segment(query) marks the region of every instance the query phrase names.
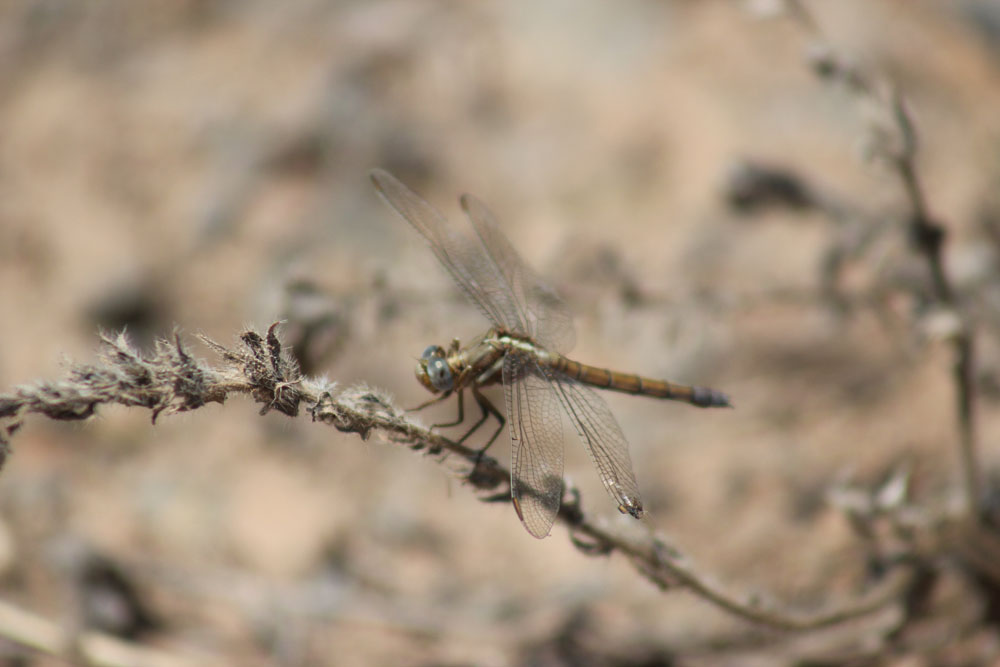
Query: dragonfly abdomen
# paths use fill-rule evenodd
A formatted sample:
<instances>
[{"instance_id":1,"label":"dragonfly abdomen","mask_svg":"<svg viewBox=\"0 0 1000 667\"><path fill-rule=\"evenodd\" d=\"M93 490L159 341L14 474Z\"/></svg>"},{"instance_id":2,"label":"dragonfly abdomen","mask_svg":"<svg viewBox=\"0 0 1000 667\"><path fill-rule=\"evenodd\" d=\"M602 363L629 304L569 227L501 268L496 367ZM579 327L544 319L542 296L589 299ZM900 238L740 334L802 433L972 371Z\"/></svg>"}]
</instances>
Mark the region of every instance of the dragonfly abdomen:
<instances>
[{"instance_id":1,"label":"dragonfly abdomen","mask_svg":"<svg viewBox=\"0 0 1000 667\"><path fill-rule=\"evenodd\" d=\"M557 370L582 383L601 388L631 394L685 402L700 407L732 407L728 396L720 391L705 387L684 385L647 378L634 374L622 373L585 364L561 356L553 360L553 366Z\"/></svg>"}]
</instances>

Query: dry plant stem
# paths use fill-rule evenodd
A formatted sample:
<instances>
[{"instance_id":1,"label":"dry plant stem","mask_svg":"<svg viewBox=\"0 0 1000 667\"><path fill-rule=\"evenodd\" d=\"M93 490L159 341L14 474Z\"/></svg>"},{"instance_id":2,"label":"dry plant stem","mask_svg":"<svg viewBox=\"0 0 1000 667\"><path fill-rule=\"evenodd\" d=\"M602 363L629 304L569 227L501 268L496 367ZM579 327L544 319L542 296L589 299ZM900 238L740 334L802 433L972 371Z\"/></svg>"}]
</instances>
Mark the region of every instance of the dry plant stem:
<instances>
[{"instance_id":1,"label":"dry plant stem","mask_svg":"<svg viewBox=\"0 0 1000 667\"><path fill-rule=\"evenodd\" d=\"M931 219L916 170L915 159L917 145L914 126L901 96L895 90L892 98L893 116L904 139L903 148L893 162L910 204L911 236L918 250L925 258L930 269L935 297L940 303L958 313L960 307L944 267L942 251L946 231ZM976 398L974 364L974 346L973 333L967 318L963 317L960 329L952 338L955 355L954 377L955 381L962 467L968 506L978 515L982 497L974 423Z\"/></svg>"},{"instance_id":2,"label":"dry plant stem","mask_svg":"<svg viewBox=\"0 0 1000 667\"><path fill-rule=\"evenodd\" d=\"M908 203L908 232L916 252L923 257L930 273L933 297L937 304L959 316L961 324L950 340L954 354L954 378L962 480L967 506L978 518L982 512L981 472L978 458L975 425L976 388L975 375L974 333L969 318L965 316L944 266L943 247L946 236L944 228L931 217L916 167L918 140L916 129L900 91L893 85L888 85L889 94L881 93L873 83L876 78L837 56L809 11L800 0L787 0L791 16L815 42L819 56L813 58L813 69L823 81L841 83L858 98L880 109L890 128L874 128L874 134L888 130L895 135L895 141L876 141L876 155L886 161L899 179Z\"/></svg>"},{"instance_id":3,"label":"dry plant stem","mask_svg":"<svg viewBox=\"0 0 1000 667\"><path fill-rule=\"evenodd\" d=\"M509 501L510 472L493 459L454 442L409 419L384 394L364 386L339 390L328 381L301 376L292 359L283 352L274 324L264 338L251 330L241 335L242 349L230 349L203 338L225 361L223 368L213 368L187 354L177 336L171 344L161 340L151 358L143 359L120 334L117 338L102 337L105 345L100 363L71 367L66 379L20 387L0 397L0 440L11 436L26 413L35 413L62 420L88 418L100 404L113 403L150 408L154 417L197 409L211 402L223 403L230 393L248 394L262 405L261 414L275 410L294 417L304 405L314 420L368 438L373 431L388 441L433 455L452 453L462 461L461 477L480 492L482 501ZM905 563L894 569L876 587L860 599L823 612L799 613L776 604L763 604L758 597L735 595L698 571L691 561L654 534L633 529L622 533L609 530L583 513L576 491L570 490L557 519L569 528L571 541L586 555L604 555L619 551L641 574L662 588L686 587L709 602L737 616L779 629L802 630L825 627L864 616L898 603L909 582L913 570ZM435 456L442 463L455 458Z\"/></svg>"},{"instance_id":4,"label":"dry plant stem","mask_svg":"<svg viewBox=\"0 0 1000 667\"><path fill-rule=\"evenodd\" d=\"M823 629L858 619L885 610L898 604L912 584L914 573L909 567L901 566L892 571L874 587L855 600L814 612L797 612L781 608L778 603L764 601L763 596L734 594L710 576L700 573L691 560L656 536L646 536L640 539L619 535L588 522L572 527L576 533L585 535L596 543L607 545L606 552L617 551L627 557L641 574L663 589L685 587L697 596L734 615L776 629L790 631L803 631Z\"/></svg>"}]
</instances>

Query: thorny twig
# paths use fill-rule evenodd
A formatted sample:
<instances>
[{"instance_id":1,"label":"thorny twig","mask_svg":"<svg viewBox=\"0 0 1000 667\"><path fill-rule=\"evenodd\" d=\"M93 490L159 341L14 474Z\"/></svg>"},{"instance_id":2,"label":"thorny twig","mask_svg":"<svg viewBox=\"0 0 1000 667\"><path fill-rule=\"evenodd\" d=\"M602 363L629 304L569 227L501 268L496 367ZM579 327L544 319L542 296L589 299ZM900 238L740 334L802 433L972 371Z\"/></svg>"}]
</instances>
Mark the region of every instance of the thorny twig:
<instances>
[{"instance_id":1,"label":"thorny twig","mask_svg":"<svg viewBox=\"0 0 1000 667\"><path fill-rule=\"evenodd\" d=\"M810 12L800 0L787 0L791 15L813 40L810 58L815 73L824 81L840 84L877 112L877 119L872 123L870 149L874 157L884 160L899 180L909 208L906 220L908 234L913 248L926 262L930 275L933 299L941 309L955 314L958 325L949 338L954 352L954 373L960 454L965 500L971 513L978 518L983 512L980 467L978 461L975 425L976 389L974 359L974 331L968 317L963 316L958 297L944 266L943 250L947 230L930 214L917 168L918 135L904 97L896 85L884 82L838 55L826 39Z\"/></svg>"},{"instance_id":2,"label":"thorny twig","mask_svg":"<svg viewBox=\"0 0 1000 667\"><path fill-rule=\"evenodd\" d=\"M453 453L469 464L462 472L462 479L481 492L482 501L509 500L510 471L497 462L411 421L382 393L361 385L340 390L327 381L302 376L279 342L274 324L264 337L250 330L241 335L242 349L231 349L203 338L226 362L220 369L190 357L177 335L173 342L160 341L151 357L144 358L130 346L124 335L103 338L105 348L100 363L72 367L65 380L18 387L12 394L0 395L0 419L7 418L0 432L3 447L26 414L35 413L62 420L82 420L93 414L99 405L115 403L149 408L155 417L197 409L211 402L222 403L232 393L251 395L262 406L261 414L274 410L295 417L304 406L314 420L368 438L374 431L386 440L432 454ZM800 630L828 627L892 607L900 600L912 580L912 567L902 562L859 599L818 612L798 613L762 601L761 597L736 595L698 571L694 564L660 537L640 531L618 532L584 514L577 491L570 490L557 518L568 527L571 541L586 555L604 555L618 552L625 556L641 574L663 589L684 587L736 616L779 629Z\"/></svg>"}]
</instances>

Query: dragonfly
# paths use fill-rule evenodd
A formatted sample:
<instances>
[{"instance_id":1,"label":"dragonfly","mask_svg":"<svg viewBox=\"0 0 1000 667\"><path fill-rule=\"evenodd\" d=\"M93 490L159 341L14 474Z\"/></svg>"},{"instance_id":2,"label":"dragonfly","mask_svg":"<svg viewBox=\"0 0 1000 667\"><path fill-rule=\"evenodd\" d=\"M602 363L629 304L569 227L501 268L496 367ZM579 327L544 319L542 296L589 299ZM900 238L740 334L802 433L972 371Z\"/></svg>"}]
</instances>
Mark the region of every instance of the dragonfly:
<instances>
[{"instance_id":1,"label":"dragonfly","mask_svg":"<svg viewBox=\"0 0 1000 667\"><path fill-rule=\"evenodd\" d=\"M562 503L564 454L562 413L567 416L584 444L606 488L622 512L641 519L643 507L626 439L609 406L593 388L684 402L701 408L732 407L728 395L707 387L682 385L579 363L565 356L575 344L575 330L568 305L526 264L502 232L497 220L485 204L467 193L459 198L472 229L460 229L386 170L375 169L369 174L380 197L427 240L432 251L466 296L489 319L492 328L464 347L455 338L447 349L436 344L426 348L416 366L417 380L436 396L415 409L421 409L457 394L458 420L435 427L452 427L464 422L463 391L468 388L481 411L480 418L458 442L463 442L492 415L500 424L481 452L485 451L508 425L511 444L511 500L518 517L532 537L547 537ZM482 388L502 383L505 400L506 416L481 392Z\"/></svg>"}]
</instances>

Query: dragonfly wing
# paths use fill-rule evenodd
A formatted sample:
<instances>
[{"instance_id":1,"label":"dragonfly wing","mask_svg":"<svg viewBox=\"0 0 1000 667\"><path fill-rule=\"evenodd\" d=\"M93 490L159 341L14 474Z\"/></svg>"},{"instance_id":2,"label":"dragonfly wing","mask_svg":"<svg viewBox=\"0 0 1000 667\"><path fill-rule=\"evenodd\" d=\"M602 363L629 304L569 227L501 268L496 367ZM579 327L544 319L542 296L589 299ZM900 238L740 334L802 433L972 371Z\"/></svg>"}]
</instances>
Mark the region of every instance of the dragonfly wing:
<instances>
[{"instance_id":1,"label":"dragonfly wing","mask_svg":"<svg viewBox=\"0 0 1000 667\"><path fill-rule=\"evenodd\" d=\"M530 534L538 539L548 535L560 507L563 491L563 474L564 446L559 401L549 383L533 360L515 353L507 353L503 366L503 382L512 447L511 480L512 499L520 519Z\"/></svg>"},{"instance_id":2,"label":"dragonfly wing","mask_svg":"<svg viewBox=\"0 0 1000 667\"><path fill-rule=\"evenodd\" d=\"M626 439L613 414L604 399L591 389L569 377L545 368L543 372L584 443L595 465L599 470L603 484L611 496L618 502L620 510L637 518L642 517L643 509Z\"/></svg>"},{"instance_id":3,"label":"dragonfly wing","mask_svg":"<svg viewBox=\"0 0 1000 667\"><path fill-rule=\"evenodd\" d=\"M568 353L575 343L575 330L570 309L554 290L543 281L524 261L502 232L493 214L485 204L472 195L464 194L460 199L462 207L476 231L488 255L516 298L521 318L528 327L524 332L528 334L544 347L563 354Z\"/></svg>"},{"instance_id":4,"label":"dragonfly wing","mask_svg":"<svg viewBox=\"0 0 1000 667\"><path fill-rule=\"evenodd\" d=\"M458 234L440 213L392 175L382 169L375 169L369 174L380 196L402 217L424 236L436 256L467 296L493 324L512 332L527 333L527 325L522 316L522 310L513 292L506 284L506 277L483 248L481 242L470 234Z\"/></svg>"}]
</instances>

